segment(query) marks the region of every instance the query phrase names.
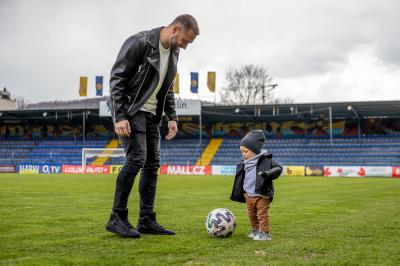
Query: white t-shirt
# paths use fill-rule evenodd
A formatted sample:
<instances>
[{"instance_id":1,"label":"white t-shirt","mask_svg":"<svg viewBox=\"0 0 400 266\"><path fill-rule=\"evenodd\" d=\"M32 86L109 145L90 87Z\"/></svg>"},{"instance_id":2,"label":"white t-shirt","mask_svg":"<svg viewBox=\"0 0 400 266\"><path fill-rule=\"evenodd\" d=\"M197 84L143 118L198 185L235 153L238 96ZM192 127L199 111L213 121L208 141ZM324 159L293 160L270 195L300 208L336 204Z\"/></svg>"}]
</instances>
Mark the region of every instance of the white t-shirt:
<instances>
[{"instance_id":1,"label":"white t-shirt","mask_svg":"<svg viewBox=\"0 0 400 266\"><path fill-rule=\"evenodd\" d=\"M140 110L143 111L150 112L155 115L156 115L157 104L157 100L156 96L158 93L163 83L165 76L167 72L169 59L170 52L170 48L166 49L162 46L161 42L159 41L160 62L160 78L157 86L153 93L148 100L142 107Z\"/></svg>"}]
</instances>

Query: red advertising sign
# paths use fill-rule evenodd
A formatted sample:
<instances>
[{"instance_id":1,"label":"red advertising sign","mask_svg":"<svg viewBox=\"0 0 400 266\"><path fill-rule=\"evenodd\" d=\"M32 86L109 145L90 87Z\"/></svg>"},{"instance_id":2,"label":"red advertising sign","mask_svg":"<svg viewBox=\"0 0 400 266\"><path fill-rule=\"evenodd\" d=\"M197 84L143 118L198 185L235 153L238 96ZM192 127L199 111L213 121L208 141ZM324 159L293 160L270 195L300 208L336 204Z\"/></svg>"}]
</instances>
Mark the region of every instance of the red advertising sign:
<instances>
[{"instance_id":1,"label":"red advertising sign","mask_svg":"<svg viewBox=\"0 0 400 266\"><path fill-rule=\"evenodd\" d=\"M62 165L62 173L65 174L76 174L83 173L82 166L80 165Z\"/></svg>"},{"instance_id":2,"label":"red advertising sign","mask_svg":"<svg viewBox=\"0 0 400 266\"><path fill-rule=\"evenodd\" d=\"M364 177L365 175L365 169L364 167L354 166L325 166L323 172L324 172L324 176L334 176L339 177L337 176L350 177Z\"/></svg>"},{"instance_id":3,"label":"red advertising sign","mask_svg":"<svg viewBox=\"0 0 400 266\"><path fill-rule=\"evenodd\" d=\"M0 173L15 173L16 171L16 167L13 165L1 165L0 168Z\"/></svg>"},{"instance_id":4,"label":"red advertising sign","mask_svg":"<svg viewBox=\"0 0 400 266\"><path fill-rule=\"evenodd\" d=\"M108 165L89 165L85 167L85 173L92 174L109 174L110 172L110 166Z\"/></svg>"},{"instance_id":5,"label":"red advertising sign","mask_svg":"<svg viewBox=\"0 0 400 266\"><path fill-rule=\"evenodd\" d=\"M398 167L392 167L392 177L400 177L400 166L396 166Z\"/></svg>"},{"instance_id":6,"label":"red advertising sign","mask_svg":"<svg viewBox=\"0 0 400 266\"><path fill-rule=\"evenodd\" d=\"M171 175L211 175L212 171L212 167L210 166L181 166L171 165L165 166L165 165L160 167L160 174Z\"/></svg>"},{"instance_id":7,"label":"red advertising sign","mask_svg":"<svg viewBox=\"0 0 400 266\"><path fill-rule=\"evenodd\" d=\"M110 172L110 166L108 165L88 165L84 168L84 172L81 165L63 165L62 168L62 173L71 174L87 173L88 174L109 174Z\"/></svg>"}]
</instances>

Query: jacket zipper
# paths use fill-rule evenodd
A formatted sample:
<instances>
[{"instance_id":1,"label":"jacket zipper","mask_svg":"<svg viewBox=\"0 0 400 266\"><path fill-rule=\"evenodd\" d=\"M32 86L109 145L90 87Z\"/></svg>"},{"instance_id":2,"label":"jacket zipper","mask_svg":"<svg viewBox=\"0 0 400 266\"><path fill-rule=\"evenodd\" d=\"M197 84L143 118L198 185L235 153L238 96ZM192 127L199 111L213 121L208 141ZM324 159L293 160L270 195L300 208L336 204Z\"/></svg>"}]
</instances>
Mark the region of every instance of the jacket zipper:
<instances>
[{"instance_id":1,"label":"jacket zipper","mask_svg":"<svg viewBox=\"0 0 400 266\"><path fill-rule=\"evenodd\" d=\"M151 64L149 64L144 77L141 84L135 97L132 103L128 109L126 113L128 113L134 104L137 98L138 94L139 94L145 80L147 76L150 65Z\"/></svg>"},{"instance_id":2,"label":"jacket zipper","mask_svg":"<svg viewBox=\"0 0 400 266\"><path fill-rule=\"evenodd\" d=\"M131 82L132 84L132 81L136 80L135 79L141 71L142 67L142 63L141 66L140 64L136 73L133 78L132 78L128 84L128 88Z\"/></svg>"},{"instance_id":3,"label":"jacket zipper","mask_svg":"<svg viewBox=\"0 0 400 266\"><path fill-rule=\"evenodd\" d=\"M135 75L131 80L131 81L135 79L140 72L142 67L142 65L140 65L138 69L138 70ZM114 119L116 116L115 108L113 108ZM115 105L115 101L112 97L112 101L114 107ZM129 101L132 97L128 96Z\"/></svg>"},{"instance_id":4,"label":"jacket zipper","mask_svg":"<svg viewBox=\"0 0 400 266\"><path fill-rule=\"evenodd\" d=\"M113 119L115 124L116 118L115 103L115 101L112 97L113 106L112 110L113 108L113 115L114 113Z\"/></svg>"}]
</instances>

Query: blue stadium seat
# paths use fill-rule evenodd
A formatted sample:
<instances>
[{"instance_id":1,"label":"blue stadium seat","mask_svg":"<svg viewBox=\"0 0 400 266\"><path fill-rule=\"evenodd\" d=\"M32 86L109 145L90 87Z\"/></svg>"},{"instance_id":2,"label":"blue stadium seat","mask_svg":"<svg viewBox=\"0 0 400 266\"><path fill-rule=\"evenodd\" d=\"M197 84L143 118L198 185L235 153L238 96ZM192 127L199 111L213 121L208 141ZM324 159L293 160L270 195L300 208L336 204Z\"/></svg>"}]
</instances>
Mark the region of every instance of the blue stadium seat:
<instances>
[{"instance_id":1,"label":"blue stadium seat","mask_svg":"<svg viewBox=\"0 0 400 266\"><path fill-rule=\"evenodd\" d=\"M348 137L334 138L332 146L329 138L313 138L309 137L305 138L268 139L263 147L274 154L274 158L282 164L291 165L353 165L376 166L384 165L389 166L400 165L400 136L396 135L392 136L388 135L384 136L373 136L363 137L361 143L358 138ZM236 138L225 138L211 164L233 165L241 161L241 156L239 150L240 139Z\"/></svg>"},{"instance_id":2,"label":"blue stadium seat","mask_svg":"<svg viewBox=\"0 0 400 266\"><path fill-rule=\"evenodd\" d=\"M325 137L285 138L280 139L272 138L267 140L264 148L273 153L276 160L285 165L336 165L395 166L400 165L400 135L369 135L363 137L360 143L359 138L349 137L337 137L333 139L333 145L331 145L330 139ZM0 143L0 165L18 164L22 162L39 163L50 163L81 164L81 151L83 147L98 148L104 148L108 142L108 139L89 139L85 141L69 139L26 140L16 139L2 139ZM195 164L210 140L204 138L200 145L198 139L177 139L172 141L161 140L161 165L191 165ZM226 165L232 165L241 161L241 155L239 151L240 138L229 137L224 139L211 164ZM105 164L124 164L124 158L109 158ZM94 157L87 161L92 163Z\"/></svg>"}]
</instances>

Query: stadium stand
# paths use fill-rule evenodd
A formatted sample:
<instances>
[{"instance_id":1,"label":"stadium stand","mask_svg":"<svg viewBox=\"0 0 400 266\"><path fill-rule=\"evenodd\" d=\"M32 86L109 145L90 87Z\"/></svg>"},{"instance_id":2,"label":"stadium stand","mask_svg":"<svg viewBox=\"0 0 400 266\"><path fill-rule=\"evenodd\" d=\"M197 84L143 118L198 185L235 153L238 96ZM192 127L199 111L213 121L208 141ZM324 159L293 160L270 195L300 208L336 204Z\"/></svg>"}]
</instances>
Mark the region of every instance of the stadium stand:
<instances>
[{"instance_id":1,"label":"stadium stand","mask_svg":"<svg viewBox=\"0 0 400 266\"><path fill-rule=\"evenodd\" d=\"M268 139L264 147L274 154L274 158L284 165L307 165L312 166L335 165L393 166L400 164L400 135L386 135L384 136L372 136L364 137L360 143L357 138L351 137L333 138L333 146L328 138L296 138ZM81 151L83 147L98 148L104 148L109 140L102 139L100 140L58 140L0 140L0 164L4 165L22 163L48 163L81 164ZM209 141L204 139L200 146L198 139L182 139L175 142L161 141L161 164L180 165L194 165ZM211 163L215 165L232 165L237 163L242 159L238 149L240 138L224 138L222 143ZM114 158L106 161L105 164L123 164L123 158Z\"/></svg>"},{"instance_id":2,"label":"stadium stand","mask_svg":"<svg viewBox=\"0 0 400 266\"><path fill-rule=\"evenodd\" d=\"M204 148L207 146L208 140L203 140L200 146L198 139L184 139L175 142L161 141L161 164L189 165L194 165L200 156Z\"/></svg>"},{"instance_id":3,"label":"stadium stand","mask_svg":"<svg viewBox=\"0 0 400 266\"><path fill-rule=\"evenodd\" d=\"M361 143L357 137L348 137L334 138L332 146L329 138L298 138L268 139L263 147L274 154L274 158L282 164L287 165L306 165L310 166L343 165L385 166L394 166L400 164L400 135L394 135L374 136L373 135L366 137L362 137ZM220 165L230 165L235 164L241 160L241 156L239 152L239 148L240 138L225 138L211 164Z\"/></svg>"},{"instance_id":4,"label":"stadium stand","mask_svg":"<svg viewBox=\"0 0 400 266\"><path fill-rule=\"evenodd\" d=\"M202 104L202 141L199 146L199 115L188 115L180 120L178 136L172 142L161 139L161 165L202 165L209 162L215 165L233 165L242 160L239 151L239 139L253 128L263 129L267 137L265 148L274 154L274 158L284 165L326 166L330 165L347 166L400 166L400 101L378 101L376 102L353 102L267 105L247 106L226 106ZM0 165L36 164L41 163L81 164L82 148L101 148L110 147L110 140L115 137L111 117L99 115L99 99L88 102L54 103L46 105L31 106L25 110L8 110L0 112ZM99 159L97 162L108 164L123 164L123 158L114 158L104 161ZM94 163L97 158L91 158L87 163ZM333 146L329 136L333 135ZM161 135L165 136L166 132L161 131ZM166 130L165 124L160 130ZM332 111L331 118L328 110Z\"/></svg>"},{"instance_id":5,"label":"stadium stand","mask_svg":"<svg viewBox=\"0 0 400 266\"><path fill-rule=\"evenodd\" d=\"M10 164L27 163L52 163L75 164L81 164L81 151L83 147L97 148L103 148L108 141L103 139L97 140L88 140L84 141L80 140L47 140L0 140L0 149L1 153L0 158L0 164L6 165Z\"/></svg>"},{"instance_id":6,"label":"stadium stand","mask_svg":"<svg viewBox=\"0 0 400 266\"><path fill-rule=\"evenodd\" d=\"M169 165L167 164L176 165L194 165L200 156L201 153L206 146L207 146L208 140L203 139L202 143L199 145L199 139L179 139L179 141L171 141L161 140L161 153L160 160L161 165ZM105 164L122 164L124 160L123 158L110 158ZM118 148L122 148L120 144Z\"/></svg>"},{"instance_id":7,"label":"stadium stand","mask_svg":"<svg viewBox=\"0 0 400 266\"><path fill-rule=\"evenodd\" d=\"M105 148L108 142L105 138L98 140L87 140L84 142L80 140L0 140L0 164L5 165L23 163L51 163L74 164L81 164L82 148ZM201 153L207 144L208 140L204 140L200 146L198 139L184 139L177 142L169 142L165 140L161 140L161 164L191 165L195 164ZM111 158L104 163L106 164L123 164L124 158ZM89 165L94 159L92 158L88 160Z\"/></svg>"}]
</instances>

